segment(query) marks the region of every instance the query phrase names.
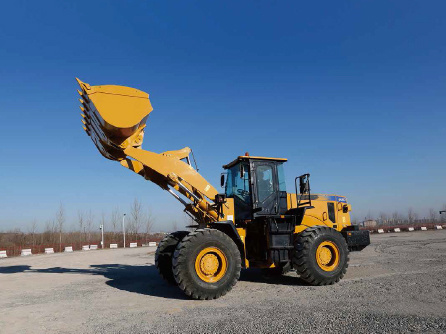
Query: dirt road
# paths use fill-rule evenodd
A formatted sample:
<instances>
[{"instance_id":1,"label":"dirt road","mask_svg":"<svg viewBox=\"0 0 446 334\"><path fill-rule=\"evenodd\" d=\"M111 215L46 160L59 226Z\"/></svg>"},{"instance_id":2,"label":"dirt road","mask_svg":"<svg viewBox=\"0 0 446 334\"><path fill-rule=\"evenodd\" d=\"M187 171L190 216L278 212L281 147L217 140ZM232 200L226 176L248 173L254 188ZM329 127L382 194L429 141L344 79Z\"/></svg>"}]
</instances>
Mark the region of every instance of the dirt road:
<instances>
[{"instance_id":1,"label":"dirt road","mask_svg":"<svg viewBox=\"0 0 446 334\"><path fill-rule=\"evenodd\" d=\"M365 332L372 333L395 332L446 332L446 230L378 235L372 235L372 245L361 252L351 253L350 267L344 280L334 286L316 287L307 286L293 273L281 278L266 278L257 270L244 271L236 287L223 298L211 301L197 301L186 299L178 288L169 285L160 279L154 265L153 248L105 250L2 259L0 263L0 333L14 333L226 333Z\"/></svg>"}]
</instances>

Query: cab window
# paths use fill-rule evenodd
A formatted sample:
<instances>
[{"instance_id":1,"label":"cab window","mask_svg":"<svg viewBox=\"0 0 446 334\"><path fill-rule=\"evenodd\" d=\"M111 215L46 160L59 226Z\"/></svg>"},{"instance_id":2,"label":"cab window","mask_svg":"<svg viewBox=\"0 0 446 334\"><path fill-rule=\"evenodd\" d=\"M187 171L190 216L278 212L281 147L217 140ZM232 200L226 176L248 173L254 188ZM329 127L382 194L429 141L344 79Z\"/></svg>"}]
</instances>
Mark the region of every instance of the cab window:
<instances>
[{"instance_id":1,"label":"cab window","mask_svg":"<svg viewBox=\"0 0 446 334\"><path fill-rule=\"evenodd\" d=\"M271 166L263 165L259 165L256 169L256 180L258 196L258 202L262 202L274 193L273 184L273 170Z\"/></svg>"},{"instance_id":2,"label":"cab window","mask_svg":"<svg viewBox=\"0 0 446 334\"><path fill-rule=\"evenodd\" d=\"M228 169L225 193L228 198L232 198L236 197L246 203L250 203L250 198L249 175L249 164L243 164L244 172L243 178L241 175L240 164L238 164Z\"/></svg>"}]
</instances>

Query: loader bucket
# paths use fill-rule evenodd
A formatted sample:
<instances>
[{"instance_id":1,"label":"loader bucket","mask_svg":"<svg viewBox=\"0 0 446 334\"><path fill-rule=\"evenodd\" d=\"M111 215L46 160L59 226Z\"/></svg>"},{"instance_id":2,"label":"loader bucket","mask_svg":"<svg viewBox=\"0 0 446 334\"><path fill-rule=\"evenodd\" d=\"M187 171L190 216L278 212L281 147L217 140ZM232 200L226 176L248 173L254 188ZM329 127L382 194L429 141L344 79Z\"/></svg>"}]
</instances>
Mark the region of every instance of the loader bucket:
<instances>
[{"instance_id":1,"label":"loader bucket","mask_svg":"<svg viewBox=\"0 0 446 334\"><path fill-rule=\"evenodd\" d=\"M139 90L129 87L112 85L96 86L91 86L76 78L81 90L77 90L80 95L82 121L84 125L84 129L91 138L102 155L107 158L113 160L123 160L126 156L123 151L127 146L140 147L143 140L144 130L148 116L153 109L150 102L148 94Z\"/></svg>"}]
</instances>

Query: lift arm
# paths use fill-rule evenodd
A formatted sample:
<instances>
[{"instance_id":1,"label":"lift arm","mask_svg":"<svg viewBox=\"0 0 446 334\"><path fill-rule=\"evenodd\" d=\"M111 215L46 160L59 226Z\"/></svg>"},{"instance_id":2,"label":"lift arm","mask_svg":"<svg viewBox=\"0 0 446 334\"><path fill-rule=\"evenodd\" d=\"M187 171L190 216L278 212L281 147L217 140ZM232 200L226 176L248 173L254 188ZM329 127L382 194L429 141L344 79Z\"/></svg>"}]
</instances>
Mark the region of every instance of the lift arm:
<instances>
[{"instance_id":1,"label":"lift arm","mask_svg":"<svg viewBox=\"0 0 446 334\"><path fill-rule=\"evenodd\" d=\"M189 155L191 151L188 147L175 151L167 151L160 154L141 149L146 122L153 109L150 102L148 94L137 89L121 86L108 85L104 86L93 86L76 79L81 89L79 90L81 106L83 127L94 143L101 154L108 159L118 161L123 166L151 181L170 193L185 206L185 211L199 224L208 224L218 221L227 220L227 215L231 214L232 208L226 203L219 203L217 190L191 166Z\"/></svg>"}]
</instances>

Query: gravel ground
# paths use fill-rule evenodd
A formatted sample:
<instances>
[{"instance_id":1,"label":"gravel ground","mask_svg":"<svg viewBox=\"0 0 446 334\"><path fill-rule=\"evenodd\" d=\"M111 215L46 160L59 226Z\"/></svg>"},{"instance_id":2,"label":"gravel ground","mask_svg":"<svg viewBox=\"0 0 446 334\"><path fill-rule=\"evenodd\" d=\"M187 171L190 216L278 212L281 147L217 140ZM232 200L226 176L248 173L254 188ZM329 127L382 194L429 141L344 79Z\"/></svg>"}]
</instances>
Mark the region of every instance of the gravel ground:
<instances>
[{"instance_id":1,"label":"gravel ground","mask_svg":"<svg viewBox=\"0 0 446 334\"><path fill-rule=\"evenodd\" d=\"M361 252L350 253L350 265L346 277L337 285L322 287L306 286L294 273L278 278L265 278L259 270L245 270L235 288L223 298L211 301L196 301L185 298L179 289L162 281L154 266L153 248L124 249L33 256L0 260L0 330L1 334L14 333L249 333L284 333L357 332L380 333L401 332L446 333L446 230L394 234L372 235L372 245Z\"/></svg>"}]
</instances>

